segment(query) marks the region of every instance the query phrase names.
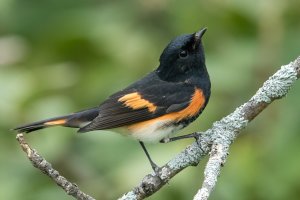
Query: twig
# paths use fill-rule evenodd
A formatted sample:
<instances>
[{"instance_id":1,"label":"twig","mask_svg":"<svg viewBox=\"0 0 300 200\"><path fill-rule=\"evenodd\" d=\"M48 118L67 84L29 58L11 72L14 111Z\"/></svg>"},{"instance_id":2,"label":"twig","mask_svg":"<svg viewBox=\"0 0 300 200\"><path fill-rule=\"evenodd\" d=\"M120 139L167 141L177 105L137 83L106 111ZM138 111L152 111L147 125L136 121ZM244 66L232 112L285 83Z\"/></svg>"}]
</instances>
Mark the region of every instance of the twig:
<instances>
[{"instance_id":1,"label":"twig","mask_svg":"<svg viewBox=\"0 0 300 200\"><path fill-rule=\"evenodd\" d=\"M39 155L37 151L31 148L25 140L23 134L17 134L16 138L21 146L23 151L27 154L28 159L30 160L34 167L38 168L40 170L48 176L54 181L55 181L57 185L61 187L67 194L72 196L79 200L93 200L95 199L86 194L81 191L80 190L77 185L68 181L65 177L61 176L57 170L53 169L50 163L46 161L43 157Z\"/></svg>"},{"instance_id":2,"label":"twig","mask_svg":"<svg viewBox=\"0 0 300 200\"><path fill-rule=\"evenodd\" d=\"M285 96L292 85L300 76L300 56L296 60L287 65L281 67L274 75L270 77L250 100L238 108L232 113L213 124L212 128L203 133L199 142L201 147L200 149L196 142L189 146L171 160L159 170L160 177L154 174L149 174L145 176L141 183L129 192L123 195L120 199L125 200L130 200L143 199L146 197L151 195L157 191L164 185L174 176L182 170L189 166L196 166L204 156L211 152L211 156L206 167L204 177L204 182L201 188L193 199L199 200L203 200L207 199L214 188L216 184L221 168L225 163L229 148L230 145L239 134L241 130L245 128L250 121L252 120L272 102Z\"/></svg>"},{"instance_id":3,"label":"twig","mask_svg":"<svg viewBox=\"0 0 300 200\"><path fill-rule=\"evenodd\" d=\"M227 154L228 156L227 150L228 152L228 147L229 146L225 147L221 144L214 144L212 147L210 154L210 158L206 165L206 167L204 171L204 174L205 178L202 187L195 196L193 200L201 200L208 199L209 195L212 191L217 182L217 179L220 173L221 166L223 166L226 160Z\"/></svg>"}]
</instances>

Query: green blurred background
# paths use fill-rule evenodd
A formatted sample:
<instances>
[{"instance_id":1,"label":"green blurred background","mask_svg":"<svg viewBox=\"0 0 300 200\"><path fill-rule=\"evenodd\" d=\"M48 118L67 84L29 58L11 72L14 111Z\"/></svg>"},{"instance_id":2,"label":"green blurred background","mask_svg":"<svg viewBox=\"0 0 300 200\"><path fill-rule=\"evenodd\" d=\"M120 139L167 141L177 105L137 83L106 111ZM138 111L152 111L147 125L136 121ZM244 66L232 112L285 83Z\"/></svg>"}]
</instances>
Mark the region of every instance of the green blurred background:
<instances>
[{"instance_id":1,"label":"green blurred background","mask_svg":"<svg viewBox=\"0 0 300 200\"><path fill-rule=\"evenodd\" d=\"M205 130L214 122L229 113L251 97L261 84L282 65L294 60L299 54L300 42L299 37L300 1L295 0L275 1L243 0L182 1L162 0L101 1L91 0L51 0L45 1L23 0L0 0L0 7L0 150L0 199L45 199L71 199L47 177L32 167L17 143L14 135L9 129L20 124L68 113L97 105L109 95L138 79L158 66L158 59L162 50L171 39L180 34L193 32L202 27L209 27L204 39L208 71L212 81L212 96L207 108L199 119L181 133ZM234 200L273 199L300 199L300 103L300 83L297 83L285 99L275 102L252 122L232 146L229 157L211 199ZM83 191L98 199L115 199L139 183L146 174L151 172L151 167L137 142L108 131L100 131L84 134L76 134L76 130L64 128L54 128L37 132L26 136L27 141L52 163L54 167L70 180L77 183ZM204 161L197 167L190 167L179 174L167 185L149 199L191 199L202 184ZM169 144L148 145L148 149L156 162L161 166L194 140L187 140Z\"/></svg>"}]
</instances>

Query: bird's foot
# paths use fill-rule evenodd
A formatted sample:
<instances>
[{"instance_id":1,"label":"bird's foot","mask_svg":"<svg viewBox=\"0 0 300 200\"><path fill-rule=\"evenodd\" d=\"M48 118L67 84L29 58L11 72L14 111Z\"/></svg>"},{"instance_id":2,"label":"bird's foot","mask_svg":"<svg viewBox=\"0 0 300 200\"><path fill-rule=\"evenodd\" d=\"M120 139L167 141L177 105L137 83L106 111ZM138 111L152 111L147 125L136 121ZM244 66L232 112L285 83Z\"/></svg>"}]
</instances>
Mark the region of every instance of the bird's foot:
<instances>
[{"instance_id":1,"label":"bird's foot","mask_svg":"<svg viewBox=\"0 0 300 200\"><path fill-rule=\"evenodd\" d=\"M160 172L160 167L153 162L151 162L151 166L153 170L156 175L156 176L160 177L159 170Z\"/></svg>"}]
</instances>

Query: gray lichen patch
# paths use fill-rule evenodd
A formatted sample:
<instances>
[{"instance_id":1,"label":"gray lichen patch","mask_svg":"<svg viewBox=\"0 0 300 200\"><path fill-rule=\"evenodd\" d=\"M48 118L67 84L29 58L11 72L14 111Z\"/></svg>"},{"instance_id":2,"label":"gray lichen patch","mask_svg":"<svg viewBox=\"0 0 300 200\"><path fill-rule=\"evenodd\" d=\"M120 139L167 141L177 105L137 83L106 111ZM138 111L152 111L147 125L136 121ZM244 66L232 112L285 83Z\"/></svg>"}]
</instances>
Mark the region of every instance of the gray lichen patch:
<instances>
[{"instance_id":1,"label":"gray lichen patch","mask_svg":"<svg viewBox=\"0 0 300 200\"><path fill-rule=\"evenodd\" d=\"M280 98L285 96L295 80L297 80L297 71L296 69L299 63L298 62L298 58L296 61L289 64L281 67L281 69L277 71L274 75L269 78L257 92L253 97L252 99L256 101L257 102L263 102L270 103L272 100Z\"/></svg>"},{"instance_id":2,"label":"gray lichen patch","mask_svg":"<svg viewBox=\"0 0 300 200\"><path fill-rule=\"evenodd\" d=\"M195 142L187 148L172 159L167 165L168 165L170 169L174 170L181 169L185 167L191 165L197 165L201 157L201 152L199 148Z\"/></svg>"},{"instance_id":3,"label":"gray lichen patch","mask_svg":"<svg viewBox=\"0 0 300 200\"><path fill-rule=\"evenodd\" d=\"M121 200L136 200L137 198L136 194L133 192L131 191L125 194L120 198L118 199Z\"/></svg>"}]
</instances>

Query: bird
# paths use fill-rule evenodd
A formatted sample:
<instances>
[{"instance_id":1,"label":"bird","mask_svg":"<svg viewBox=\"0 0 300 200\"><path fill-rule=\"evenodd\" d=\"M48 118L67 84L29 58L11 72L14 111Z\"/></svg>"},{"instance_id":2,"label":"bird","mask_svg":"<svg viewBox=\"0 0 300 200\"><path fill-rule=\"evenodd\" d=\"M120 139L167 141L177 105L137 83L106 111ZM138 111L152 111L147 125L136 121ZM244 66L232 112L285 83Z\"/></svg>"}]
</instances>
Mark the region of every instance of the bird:
<instances>
[{"instance_id":1,"label":"bird","mask_svg":"<svg viewBox=\"0 0 300 200\"><path fill-rule=\"evenodd\" d=\"M47 119L20 126L12 129L20 133L28 133L42 129L57 126L77 128L79 133L109 129L131 137L139 142L149 161L154 172L157 172L159 168L152 160L146 148L144 143L165 143L185 138L198 137L196 134L189 134L175 137L172 137L176 132L186 127L200 115L208 103L211 93L211 84L209 75L206 67L204 50L202 42L202 37L208 28L203 28L198 31L190 34L185 34L175 37L165 48L161 54L159 60L159 64L157 68L140 79L121 90L111 95L98 106L88 109L66 115Z\"/></svg>"}]
</instances>

